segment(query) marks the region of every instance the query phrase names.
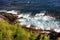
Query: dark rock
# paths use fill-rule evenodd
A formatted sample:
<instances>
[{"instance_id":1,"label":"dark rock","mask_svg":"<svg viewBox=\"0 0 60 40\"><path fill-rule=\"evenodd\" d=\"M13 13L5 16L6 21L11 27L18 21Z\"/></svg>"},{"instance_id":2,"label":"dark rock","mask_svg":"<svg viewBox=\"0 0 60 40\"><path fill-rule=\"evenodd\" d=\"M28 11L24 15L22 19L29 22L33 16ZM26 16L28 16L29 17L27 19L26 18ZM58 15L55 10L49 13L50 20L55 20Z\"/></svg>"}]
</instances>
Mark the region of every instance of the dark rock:
<instances>
[{"instance_id":1,"label":"dark rock","mask_svg":"<svg viewBox=\"0 0 60 40\"><path fill-rule=\"evenodd\" d=\"M0 14L2 17L4 19L9 21L9 23L15 23L16 19L17 21L18 16L14 14L10 13L0 12Z\"/></svg>"},{"instance_id":2,"label":"dark rock","mask_svg":"<svg viewBox=\"0 0 60 40\"><path fill-rule=\"evenodd\" d=\"M51 16L56 18L60 18L60 13L46 13L45 15Z\"/></svg>"}]
</instances>

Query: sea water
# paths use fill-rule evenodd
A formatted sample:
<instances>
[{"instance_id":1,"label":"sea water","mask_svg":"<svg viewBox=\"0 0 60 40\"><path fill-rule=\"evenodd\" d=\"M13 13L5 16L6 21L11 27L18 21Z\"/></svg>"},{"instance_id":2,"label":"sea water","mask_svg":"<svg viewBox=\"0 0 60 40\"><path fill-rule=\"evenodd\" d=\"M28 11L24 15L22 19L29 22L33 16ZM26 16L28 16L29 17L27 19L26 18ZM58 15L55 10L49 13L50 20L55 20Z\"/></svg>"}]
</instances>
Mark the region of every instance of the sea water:
<instances>
[{"instance_id":1,"label":"sea water","mask_svg":"<svg viewBox=\"0 0 60 40\"><path fill-rule=\"evenodd\" d=\"M30 14L26 14L24 15L23 13L19 16L24 18L19 19L20 23L21 21L21 25L35 25L35 28L36 26L39 30L40 28L44 30L45 29L59 29L60 27L60 19L56 19L55 17L47 16L46 17L45 13L38 13L33 17L32 18ZM21 16L22 14L23 16ZM29 17L29 15L30 15L30 16Z\"/></svg>"},{"instance_id":2,"label":"sea water","mask_svg":"<svg viewBox=\"0 0 60 40\"><path fill-rule=\"evenodd\" d=\"M17 17L21 19L18 19L19 22L20 20L20 25L26 25L26 27L30 27L30 25L34 25L36 29L38 29L49 30L53 29L57 32L60 32L60 19L56 19L56 18L51 16L45 15L45 12L36 13L33 17L31 14L33 14L31 12L25 13L19 13L19 15L18 15L18 11L10 10L12 11L5 11L7 10L3 11L3 12L15 14L19 16ZM2 12L2 11L1 10L1 12ZM21 17L22 17L23 18L21 18Z\"/></svg>"}]
</instances>

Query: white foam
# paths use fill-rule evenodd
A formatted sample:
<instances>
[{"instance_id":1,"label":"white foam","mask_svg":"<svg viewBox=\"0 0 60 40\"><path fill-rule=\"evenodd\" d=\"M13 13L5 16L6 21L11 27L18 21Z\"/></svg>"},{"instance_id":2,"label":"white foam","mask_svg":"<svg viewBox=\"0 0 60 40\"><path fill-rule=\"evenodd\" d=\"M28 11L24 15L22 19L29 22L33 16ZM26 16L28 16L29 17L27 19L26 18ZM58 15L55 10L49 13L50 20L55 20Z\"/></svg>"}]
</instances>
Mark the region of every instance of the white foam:
<instances>
[{"instance_id":1,"label":"white foam","mask_svg":"<svg viewBox=\"0 0 60 40\"><path fill-rule=\"evenodd\" d=\"M45 16L44 15L43 20L49 20L47 21L55 20L55 18L50 16Z\"/></svg>"},{"instance_id":2,"label":"white foam","mask_svg":"<svg viewBox=\"0 0 60 40\"><path fill-rule=\"evenodd\" d=\"M59 21L55 21L56 19L55 18L50 16L46 16L45 13L40 13L42 14L37 14L33 17L30 17L30 14L22 14L18 16L20 17L24 17L18 20L20 21L22 25L27 25L25 26L30 27L30 25L32 25L37 26L34 28L39 29L44 29L42 30L46 29L47 30L56 29L60 28L59 25L60 27L60 22ZM38 15L39 15L39 16L38 17Z\"/></svg>"},{"instance_id":3,"label":"white foam","mask_svg":"<svg viewBox=\"0 0 60 40\"><path fill-rule=\"evenodd\" d=\"M21 15L18 15L18 19L19 18L23 17L23 14L19 14Z\"/></svg>"},{"instance_id":4,"label":"white foam","mask_svg":"<svg viewBox=\"0 0 60 40\"><path fill-rule=\"evenodd\" d=\"M17 14L17 11L13 10L5 12L8 13Z\"/></svg>"},{"instance_id":5,"label":"white foam","mask_svg":"<svg viewBox=\"0 0 60 40\"><path fill-rule=\"evenodd\" d=\"M24 14L23 17L25 18L27 18L31 15L29 14Z\"/></svg>"},{"instance_id":6,"label":"white foam","mask_svg":"<svg viewBox=\"0 0 60 40\"><path fill-rule=\"evenodd\" d=\"M51 28L55 28L56 25L56 29L57 28L59 28L57 26L60 26L58 25L59 23L60 22L56 23L55 21L52 21L54 19L50 19L50 18L46 16L47 18L46 22L45 19L42 17L37 19L29 17L27 18L24 17L23 20L21 18L20 21L23 22L21 21L25 22L25 23L34 25L41 28L42 29L49 27ZM49 19L50 21L48 21ZM26 19L24 19L24 18L25 18Z\"/></svg>"},{"instance_id":7,"label":"white foam","mask_svg":"<svg viewBox=\"0 0 60 40\"><path fill-rule=\"evenodd\" d=\"M18 15L18 18L22 17L25 18L29 18L29 17L31 13L22 13Z\"/></svg>"},{"instance_id":8,"label":"white foam","mask_svg":"<svg viewBox=\"0 0 60 40\"><path fill-rule=\"evenodd\" d=\"M60 32L60 29L53 29L55 30L53 31Z\"/></svg>"},{"instance_id":9,"label":"white foam","mask_svg":"<svg viewBox=\"0 0 60 40\"><path fill-rule=\"evenodd\" d=\"M26 27L30 28L31 25L29 23Z\"/></svg>"},{"instance_id":10,"label":"white foam","mask_svg":"<svg viewBox=\"0 0 60 40\"><path fill-rule=\"evenodd\" d=\"M45 15L45 13L38 13L34 16L41 16Z\"/></svg>"},{"instance_id":11,"label":"white foam","mask_svg":"<svg viewBox=\"0 0 60 40\"><path fill-rule=\"evenodd\" d=\"M35 16L34 19L40 19L46 21L50 21L55 20L55 18L50 16L38 16L40 17Z\"/></svg>"}]
</instances>

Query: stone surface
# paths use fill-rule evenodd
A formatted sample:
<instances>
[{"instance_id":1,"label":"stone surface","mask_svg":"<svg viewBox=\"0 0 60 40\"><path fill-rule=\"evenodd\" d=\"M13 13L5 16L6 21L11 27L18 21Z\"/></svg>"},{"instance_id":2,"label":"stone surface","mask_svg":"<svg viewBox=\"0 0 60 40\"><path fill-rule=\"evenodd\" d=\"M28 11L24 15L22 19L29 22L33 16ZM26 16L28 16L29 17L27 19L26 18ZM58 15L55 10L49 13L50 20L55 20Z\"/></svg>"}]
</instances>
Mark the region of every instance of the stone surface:
<instances>
[{"instance_id":1,"label":"stone surface","mask_svg":"<svg viewBox=\"0 0 60 40\"><path fill-rule=\"evenodd\" d=\"M10 23L16 23L16 21L18 17L17 15L10 13L0 12L0 17L1 21L2 19L10 21L8 22Z\"/></svg>"}]
</instances>

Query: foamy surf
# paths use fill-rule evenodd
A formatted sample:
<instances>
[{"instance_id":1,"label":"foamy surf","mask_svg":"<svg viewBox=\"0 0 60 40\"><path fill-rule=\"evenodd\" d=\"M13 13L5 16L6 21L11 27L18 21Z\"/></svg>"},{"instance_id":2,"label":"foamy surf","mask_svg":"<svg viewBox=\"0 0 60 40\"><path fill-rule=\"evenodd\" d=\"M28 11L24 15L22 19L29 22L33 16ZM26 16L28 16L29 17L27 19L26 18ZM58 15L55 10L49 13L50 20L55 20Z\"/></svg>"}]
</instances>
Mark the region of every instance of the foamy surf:
<instances>
[{"instance_id":1,"label":"foamy surf","mask_svg":"<svg viewBox=\"0 0 60 40\"><path fill-rule=\"evenodd\" d=\"M57 29L60 28L60 22L59 21L56 21L57 19L54 17L44 15L45 13L41 13L41 14L40 13L35 15L34 17L31 17L27 15L26 16L25 15L24 16L22 16L23 18L19 19L20 22L21 22L22 25L26 25L28 28L30 25L35 25L35 27L36 29L43 29L43 30L46 29L46 30ZM25 17L24 16L25 16Z\"/></svg>"},{"instance_id":2,"label":"foamy surf","mask_svg":"<svg viewBox=\"0 0 60 40\"><path fill-rule=\"evenodd\" d=\"M17 11L13 10L5 12L8 13L17 14Z\"/></svg>"},{"instance_id":3,"label":"foamy surf","mask_svg":"<svg viewBox=\"0 0 60 40\"><path fill-rule=\"evenodd\" d=\"M18 14L18 11L13 10L7 11L9 10L0 10L0 12L12 13L13 14Z\"/></svg>"},{"instance_id":4,"label":"foamy surf","mask_svg":"<svg viewBox=\"0 0 60 40\"><path fill-rule=\"evenodd\" d=\"M28 28L32 25L36 26L35 27L35 29L39 29L48 30L54 29L54 31L59 32L60 32L59 28L60 30L60 18L59 20L54 17L48 16L45 15L45 12L42 13L43 12L37 13L36 14L36 15L32 17L31 16L32 13L20 13L18 16L18 18L21 18L17 20L21 22L20 24L22 25L26 25L27 28L28 26ZM18 11L12 10L11 11L3 10L4 11L1 10L0 12L12 13L13 14L18 14Z\"/></svg>"}]
</instances>

